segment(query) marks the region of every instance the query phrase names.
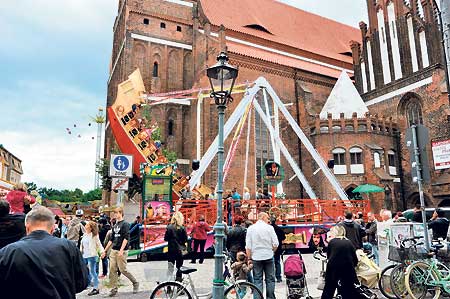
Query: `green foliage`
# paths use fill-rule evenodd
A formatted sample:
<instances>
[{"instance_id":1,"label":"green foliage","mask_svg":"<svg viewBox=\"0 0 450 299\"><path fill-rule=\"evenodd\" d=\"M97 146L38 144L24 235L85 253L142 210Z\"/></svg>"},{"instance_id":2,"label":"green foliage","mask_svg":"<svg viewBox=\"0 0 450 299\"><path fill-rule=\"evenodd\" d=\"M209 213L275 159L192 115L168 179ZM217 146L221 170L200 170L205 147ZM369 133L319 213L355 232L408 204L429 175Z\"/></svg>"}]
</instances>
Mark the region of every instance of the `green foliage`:
<instances>
[{"instance_id":1,"label":"green foliage","mask_svg":"<svg viewBox=\"0 0 450 299\"><path fill-rule=\"evenodd\" d=\"M47 199L52 200L63 202L84 202L96 200L101 200L102 193L101 189L97 189L84 193L81 189L77 188L74 190L59 190L45 187L41 187L36 189L43 199Z\"/></svg>"},{"instance_id":2,"label":"green foliage","mask_svg":"<svg viewBox=\"0 0 450 299\"><path fill-rule=\"evenodd\" d=\"M96 172L98 173L101 180L101 188L104 190L108 190L108 192L111 188L111 178L109 175L109 170L110 160L108 159L101 159L96 167Z\"/></svg>"},{"instance_id":3,"label":"green foliage","mask_svg":"<svg viewBox=\"0 0 450 299\"><path fill-rule=\"evenodd\" d=\"M28 192L30 192L36 190L37 190L37 185L33 182L27 182L23 183L27 186Z\"/></svg>"},{"instance_id":4,"label":"green foliage","mask_svg":"<svg viewBox=\"0 0 450 299\"><path fill-rule=\"evenodd\" d=\"M162 152L163 154L167 159L169 163L173 163L177 160L177 156L176 152L167 150L168 149L162 149Z\"/></svg>"},{"instance_id":5,"label":"green foliage","mask_svg":"<svg viewBox=\"0 0 450 299\"><path fill-rule=\"evenodd\" d=\"M161 131L159 127L157 128L152 132L152 136L151 137L154 141L158 140L161 141Z\"/></svg>"},{"instance_id":6,"label":"green foliage","mask_svg":"<svg viewBox=\"0 0 450 299\"><path fill-rule=\"evenodd\" d=\"M83 193L82 200L84 202L93 201L97 200L101 200L102 198L102 189L98 188L93 190L92 190L84 194Z\"/></svg>"},{"instance_id":7,"label":"green foliage","mask_svg":"<svg viewBox=\"0 0 450 299\"><path fill-rule=\"evenodd\" d=\"M146 119L148 123L150 123L152 119L151 112L151 106L150 106L146 105L148 106L144 106L140 109L141 115L142 117Z\"/></svg>"}]
</instances>

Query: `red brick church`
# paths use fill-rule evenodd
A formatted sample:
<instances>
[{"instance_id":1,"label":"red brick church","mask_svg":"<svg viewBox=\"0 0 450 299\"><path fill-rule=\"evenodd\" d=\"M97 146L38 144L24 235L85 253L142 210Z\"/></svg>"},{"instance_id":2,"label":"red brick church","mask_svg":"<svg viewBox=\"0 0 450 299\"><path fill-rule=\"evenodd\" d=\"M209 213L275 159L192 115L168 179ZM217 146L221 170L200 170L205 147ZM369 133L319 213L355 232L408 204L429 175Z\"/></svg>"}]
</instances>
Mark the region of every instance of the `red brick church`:
<instances>
[{"instance_id":1,"label":"red brick church","mask_svg":"<svg viewBox=\"0 0 450 299\"><path fill-rule=\"evenodd\" d=\"M404 203L409 206L417 199L417 191L410 178L409 156L404 145L404 133L410 121L418 119L430 129L429 160L432 164L431 142L450 139L448 120L449 109L442 65L443 57L439 43L439 33L431 1L411 1L409 6L402 1L368 1L369 25L361 23L360 30L272 0L196 0L119 0L118 13L113 28L114 37L108 85L107 105L114 103L118 84L126 79L136 68L140 68L147 94L163 93L194 88L208 88L205 67L214 64L217 54L224 49L228 52L231 64L239 67L238 84L249 84L261 76L267 79L284 104L325 160L334 159L336 176L349 195L354 196L351 191L360 184L369 183L382 186L386 192L370 196L375 210L383 206L400 210ZM194 98L188 101L177 101L152 106L151 113L160 126L165 145L177 153L179 163L188 171L191 160L201 158L217 134L217 113L215 104L207 98ZM268 132L257 115L252 114L250 131L245 129L224 188L242 190L244 162L248 162L246 181L253 194L257 188L265 188L261 175L261 169L265 161L274 158ZM337 197L321 172L314 174L317 167L286 121L280 117L279 134L319 197L330 198ZM425 187L428 205L437 205L450 196L450 175L448 169L437 170L431 165L432 182ZM287 180L295 175L283 157L280 162L285 166L287 179L282 188L289 198L303 198L308 197L297 179ZM216 182L217 166L213 163L203 177L203 183L211 187ZM107 154L116 147L111 132L107 132L105 150ZM227 108L227 116L231 113L239 100L237 95L234 102ZM245 146L249 134L249 158L246 159ZM273 107L269 99L267 108L271 114ZM265 103L262 95L256 99ZM225 147L226 152L230 141L226 140Z\"/></svg>"}]
</instances>

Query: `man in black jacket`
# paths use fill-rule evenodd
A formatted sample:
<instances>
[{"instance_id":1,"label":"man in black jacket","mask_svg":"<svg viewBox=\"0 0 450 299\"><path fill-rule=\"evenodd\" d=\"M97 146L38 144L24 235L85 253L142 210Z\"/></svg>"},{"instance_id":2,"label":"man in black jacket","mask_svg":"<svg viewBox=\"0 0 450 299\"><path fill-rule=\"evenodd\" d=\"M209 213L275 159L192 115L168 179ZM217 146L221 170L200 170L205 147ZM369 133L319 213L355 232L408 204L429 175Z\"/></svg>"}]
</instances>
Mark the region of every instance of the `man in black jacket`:
<instances>
[{"instance_id":1,"label":"man in black jacket","mask_svg":"<svg viewBox=\"0 0 450 299\"><path fill-rule=\"evenodd\" d=\"M228 231L227 235L226 246L228 250L231 254L234 260L235 262L236 260L237 252L241 251L245 251L245 249L246 229L242 226L243 218L242 216L236 216L235 219L235 225L232 229Z\"/></svg>"},{"instance_id":2,"label":"man in black jacket","mask_svg":"<svg viewBox=\"0 0 450 299\"><path fill-rule=\"evenodd\" d=\"M0 249L11 243L15 242L21 239L25 234L25 226L24 222L25 216L22 214L9 214L10 210L10 204L5 200L0 200Z\"/></svg>"},{"instance_id":3,"label":"man in black jacket","mask_svg":"<svg viewBox=\"0 0 450 299\"><path fill-rule=\"evenodd\" d=\"M445 217L443 209L437 208L434 212L430 222L428 222L428 227L432 229L433 235L433 240L437 240L441 237L444 241L447 238L447 234L449 226L449 220Z\"/></svg>"},{"instance_id":4,"label":"man in black jacket","mask_svg":"<svg viewBox=\"0 0 450 299\"><path fill-rule=\"evenodd\" d=\"M27 213L25 221L27 236L18 241L7 246L0 250L0 290L2 298L66 299L75 298L75 294L84 290L88 284L88 270L83 260L80 252L74 243L68 240L51 236L54 226L54 214L45 207L38 207Z\"/></svg>"},{"instance_id":5,"label":"man in black jacket","mask_svg":"<svg viewBox=\"0 0 450 299\"><path fill-rule=\"evenodd\" d=\"M363 245L362 243L362 239L366 234L365 229L360 225L353 220L353 216L352 212L346 210L345 214L345 218L341 225L343 226L346 232L346 238L349 239L355 248L356 249L362 249Z\"/></svg>"},{"instance_id":6,"label":"man in black jacket","mask_svg":"<svg viewBox=\"0 0 450 299\"><path fill-rule=\"evenodd\" d=\"M279 227L276 223L276 218L272 216L271 220L271 224L275 231L279 244L277 249L274 253L275 272L275 276L278 283L282 282L281 271L281 262L282 246L282 242L286 239L286 235L283 229Z\"/></svg>"}]
</instances>

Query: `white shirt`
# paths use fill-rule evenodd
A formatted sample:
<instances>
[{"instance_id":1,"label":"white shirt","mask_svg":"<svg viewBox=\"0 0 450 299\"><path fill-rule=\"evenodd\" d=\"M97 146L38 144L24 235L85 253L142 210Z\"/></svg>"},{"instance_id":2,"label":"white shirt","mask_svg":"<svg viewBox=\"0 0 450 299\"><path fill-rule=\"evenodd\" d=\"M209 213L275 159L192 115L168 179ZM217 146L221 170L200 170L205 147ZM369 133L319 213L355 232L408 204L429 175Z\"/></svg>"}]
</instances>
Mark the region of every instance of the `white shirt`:
<instances>
[{"instance_id":1,"label":"white shirt","mask_svg":"<svg viewBox=\"0 0 450 299\"><path fill-rule=\"evenodd\" d=\"M255 224L250 226L247 231L246 238L246 249L249 249L251 252L251 256L252 260L259 261L271 259L274 255L273 248L278 247L279 243L274 228L270 225L259 219Z\"/></svg>"}]
</instances>

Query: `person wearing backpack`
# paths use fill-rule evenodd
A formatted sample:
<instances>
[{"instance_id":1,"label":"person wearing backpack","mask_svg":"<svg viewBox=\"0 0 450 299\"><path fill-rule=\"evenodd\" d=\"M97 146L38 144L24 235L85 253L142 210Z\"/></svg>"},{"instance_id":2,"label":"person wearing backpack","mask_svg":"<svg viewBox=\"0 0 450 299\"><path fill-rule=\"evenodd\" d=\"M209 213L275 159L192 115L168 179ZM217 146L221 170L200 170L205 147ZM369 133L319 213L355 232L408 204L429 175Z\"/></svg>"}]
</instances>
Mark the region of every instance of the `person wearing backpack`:
<instances>
[{"instance_id":1,"label":"person wearing backpack","mask_svg":"<svg viewBox=\"0 0 450 299\"><path fill-rule=\"evenodd\" d=\"M78 248L80 248L81 241L83 236L86 231L84 226L82 222L83 210L80 209L76 211L76 217L70 221L69 226L67 232L67 239L72 241L76 243Z\"/></svg>"}]
</instances>

